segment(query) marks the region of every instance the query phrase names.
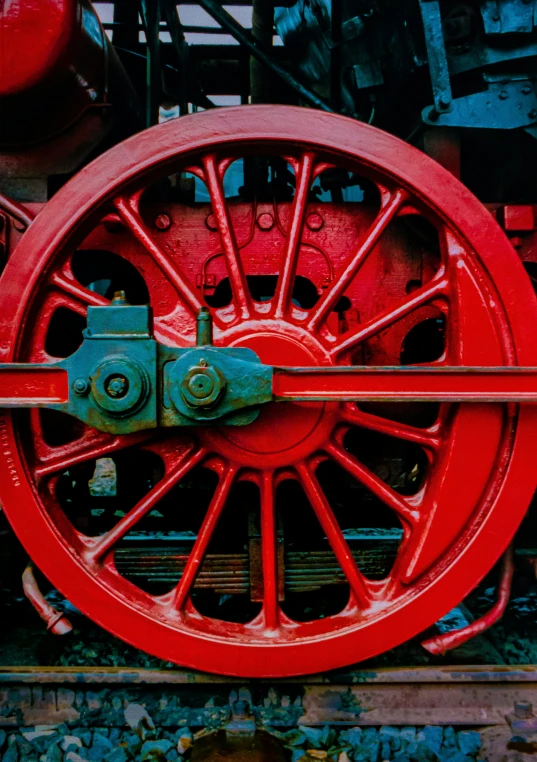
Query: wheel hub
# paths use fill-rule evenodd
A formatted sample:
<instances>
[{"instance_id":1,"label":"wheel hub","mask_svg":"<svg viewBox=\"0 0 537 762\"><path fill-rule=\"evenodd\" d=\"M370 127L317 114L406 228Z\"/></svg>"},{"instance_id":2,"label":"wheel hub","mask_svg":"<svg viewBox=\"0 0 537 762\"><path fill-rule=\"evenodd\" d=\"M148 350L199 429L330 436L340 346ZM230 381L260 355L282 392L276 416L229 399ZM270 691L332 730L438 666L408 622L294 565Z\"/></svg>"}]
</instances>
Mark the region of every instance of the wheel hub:
<instances>
[{"instance_id":1,"label":"wheel hub","mask_svg":"<svg viewBox=\"0 0 537 762\"><path fill-rule=\"evenodd\" d=\"M339 404L326 404L305 403L273 404L264 408L255 422L244 428L238 429L222 428L215 432L217 445L222 454L232 454L245 465L254 467L262 462L273 467L286 465L313 452L328 438L335 423L334 410ZM252 333L247 332L238 337L232 331L229 336L222 337L228 346L245 347L255 352L261 362L268 365L301 366L325 366L331 364L326 350L309 334L290 325L284 326L267 321ZM212 439L213 431L204 435L208 439Z\"/></svg>"}]
</instances>

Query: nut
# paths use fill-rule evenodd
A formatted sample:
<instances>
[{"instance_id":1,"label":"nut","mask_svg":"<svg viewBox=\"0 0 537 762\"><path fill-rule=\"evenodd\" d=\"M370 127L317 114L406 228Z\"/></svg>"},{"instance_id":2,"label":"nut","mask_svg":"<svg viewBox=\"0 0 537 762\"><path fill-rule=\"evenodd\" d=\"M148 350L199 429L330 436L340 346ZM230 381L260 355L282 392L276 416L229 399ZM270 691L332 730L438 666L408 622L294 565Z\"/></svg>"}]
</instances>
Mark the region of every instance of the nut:
<instances>
[{"instance_id":1,"label":"nut","mask_svg":"<svg viewBox=\"0 0 537 762\"><path fill-rule=\"evenodd\" d=\"M181 394L185 403L191 407L202 407L206 408L213 407L219 400L224 390L226 383L224 378L218 370L210 365L204 360L200 360L198 364L190 368L185 375L180 385Z\"/></svg>"},{"instance_id":2,"label":"nut","mask_svg":"<svg viewBox=\"0 0 537 762\"><path fill-rule=\"evenodd\" d=\"M89 384L87 380L82 377L78 377L73 383L72 387L74 392L79 395L83 395L86 394L89 388Z\"/></svg>"},{"instance_id":3,"label":"nut","mask_svg":"<svg viewBox=\"0 0 537 762\"><path fill-rule=\"evenodd\" d=\"M127 394L129 387L128 379L125 376L119 375L117 376L113 376L107 379L105 390L109 397L116 399L121 399Z\"/></svg>"}]
</instances>

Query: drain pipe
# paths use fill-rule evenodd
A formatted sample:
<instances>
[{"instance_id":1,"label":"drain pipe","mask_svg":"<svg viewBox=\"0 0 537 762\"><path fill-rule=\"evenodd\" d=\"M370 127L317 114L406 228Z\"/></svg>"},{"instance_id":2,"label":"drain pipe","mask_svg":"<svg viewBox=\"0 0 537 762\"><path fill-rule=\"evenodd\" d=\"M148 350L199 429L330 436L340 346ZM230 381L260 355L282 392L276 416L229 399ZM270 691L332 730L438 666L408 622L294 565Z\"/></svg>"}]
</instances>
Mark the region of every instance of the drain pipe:
<instances>
[{"instance_id":1,"label":"drain pipe","mask_svg":"<svg viewBox=\"0 0 537 762\"><path fill-rule=\"evenodd\" d=\"M70 632L73 628L71 622L59 611L46 600L39 587L35 577L32 564L30 562L23 572L22 579L24 594L31 603L39 615L45 622L48 630L57 635L64 635Z\"/></svg>"},{"instance_id":2,"label":"drain pipe","mask_svg":"<svg viewBox=\"0 0 537 762\"><path fill-rule=\"evenodd\" d=\"M504 613L510 597L511 587L514 570L514 563L513 546L510 545L503 557L500 581L498 588L498 595L496 603L486 614L465 627L425 640L421 644L428 652L434 655L442 654L459 646L476 636L484 632L501 619Z\"/></svg>"}]
</instances>

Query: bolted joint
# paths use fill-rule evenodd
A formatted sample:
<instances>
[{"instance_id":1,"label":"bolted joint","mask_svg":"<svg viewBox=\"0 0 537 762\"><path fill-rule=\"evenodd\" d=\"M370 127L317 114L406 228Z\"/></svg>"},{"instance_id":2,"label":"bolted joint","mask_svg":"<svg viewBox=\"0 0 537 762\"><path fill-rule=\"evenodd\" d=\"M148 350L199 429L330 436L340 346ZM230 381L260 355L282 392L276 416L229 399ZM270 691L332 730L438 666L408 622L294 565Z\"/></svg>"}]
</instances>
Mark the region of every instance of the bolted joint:
<instances>
[{"instance_id":1,"label":"bolted joint","mask_svg":"<svg viewBox=\"0 0 537 762\"><path fill-rule=\"evenodd\" d=\"M141 407L147 400L150 388L149 379L146 371L142 365L132 358L117 356L109 356L95 367L90 376L92 397L100 409L109 415L121 417L131 415Z\"/></svg>"},{"instance_id":2,"label":"bolted joint","mask_svg":"<svg viewBox=\"0 0 537 762\"><path fill-rule=\"evenodd\" d=\"M191 367L186 373L180 384L180 389L184 402L191 407L200 407L209 408L214 406L220 399L224 391L226 384L225 378L218 370L210 365L205 360L200 359L197 365Z\"/></svg>"},{"instance_id":3,"label":"bolted joint","mask_svg":"<svg viewBox=\"0 0 537 762\"><path fill-rule=\"evenodd\" d=\"M116 375L108 378L106 382L105 390L108 396L114 399L120 399L126 396L129 389L129 380L123 375Z\"/></svg>"}]
</instances>

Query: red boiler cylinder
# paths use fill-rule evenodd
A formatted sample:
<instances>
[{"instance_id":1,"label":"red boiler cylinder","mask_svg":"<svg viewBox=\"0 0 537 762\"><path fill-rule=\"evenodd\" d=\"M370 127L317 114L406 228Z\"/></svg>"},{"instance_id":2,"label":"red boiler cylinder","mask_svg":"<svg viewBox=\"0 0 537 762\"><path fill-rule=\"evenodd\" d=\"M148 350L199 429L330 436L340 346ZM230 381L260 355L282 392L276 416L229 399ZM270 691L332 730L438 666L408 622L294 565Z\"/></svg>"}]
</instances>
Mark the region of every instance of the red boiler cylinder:
<instances>
[{"instance_id":1,"label":"red boiler cylinder","mask_svg":"<svg viewBox=\"0 0 537 762\"><path fill-rule=\"evenodd\" d=\"M121 63L109 42L91 3L86 0L5 0L0 7L0 144L9 145L41 142L67 129L89 109L108 107L121 101L121 108L117 110L126 126L129 122L132 133L133 117L137 111L136 97Z\"/></svg>"}]
</instances>

